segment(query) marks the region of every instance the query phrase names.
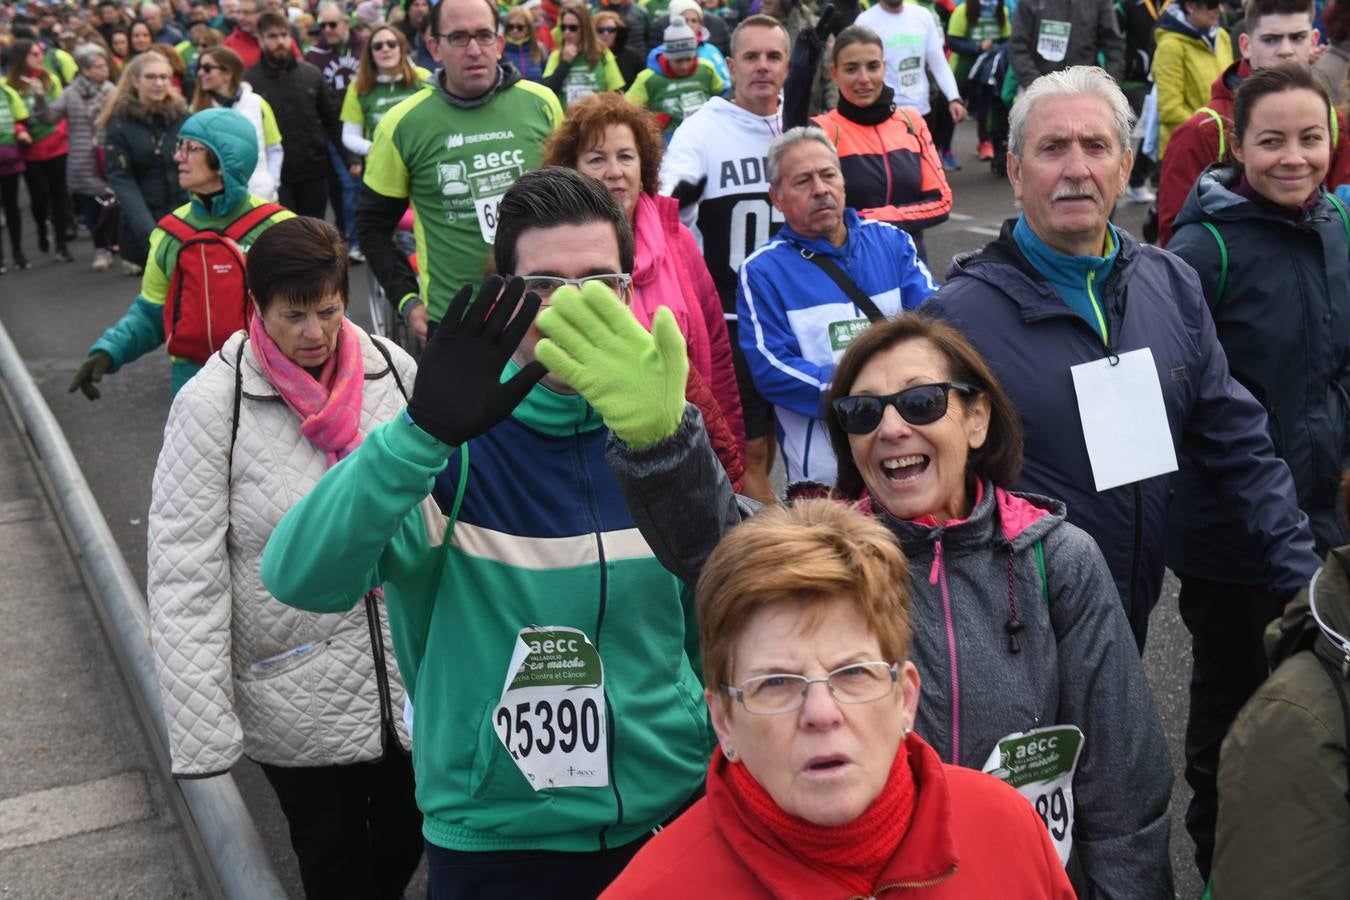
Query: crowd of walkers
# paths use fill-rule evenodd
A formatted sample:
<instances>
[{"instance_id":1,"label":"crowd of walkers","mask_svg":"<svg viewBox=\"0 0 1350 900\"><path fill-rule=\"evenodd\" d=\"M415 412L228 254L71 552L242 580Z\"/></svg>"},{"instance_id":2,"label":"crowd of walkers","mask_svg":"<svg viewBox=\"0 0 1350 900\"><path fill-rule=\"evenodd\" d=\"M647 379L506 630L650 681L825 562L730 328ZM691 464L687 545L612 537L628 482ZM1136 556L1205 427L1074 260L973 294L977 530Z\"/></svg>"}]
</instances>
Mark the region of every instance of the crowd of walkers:
<instances>
[{"instance_id":1,"label":"crowd of walkers","mask_svg":"<svg viewBox=\"0 0 1350 900\"><path fill-rule=\"evenodd\" d=\"M87 229L94 267L141 277L132 303L80 360L69 389L98 400L105 377L164 345L174 392L151 493L147 592L174 777L209 777L254 759L277 795L309 898L399 898L424 858L431 897L1172 898L1171 820L1183 817L1209 897L1350 898L1350 137L1350 4L1342 0L836 0L360 1L101 1L0 9L0 188L11 268L30 269L21 179L40 254L68 264ZM1193 799L1172 809L1173 767L1141 658L1168 567L1193 648L1183 771ZM932 273L923 236L953 211L954 133L972 118L977 161L1009 184L1016 205L998 237ZM369 333L348 318L350 267L367 263L384 313ZM1111 222L1122 203L1148 205L1141 236Z\"/></svg>"}]
</instances>

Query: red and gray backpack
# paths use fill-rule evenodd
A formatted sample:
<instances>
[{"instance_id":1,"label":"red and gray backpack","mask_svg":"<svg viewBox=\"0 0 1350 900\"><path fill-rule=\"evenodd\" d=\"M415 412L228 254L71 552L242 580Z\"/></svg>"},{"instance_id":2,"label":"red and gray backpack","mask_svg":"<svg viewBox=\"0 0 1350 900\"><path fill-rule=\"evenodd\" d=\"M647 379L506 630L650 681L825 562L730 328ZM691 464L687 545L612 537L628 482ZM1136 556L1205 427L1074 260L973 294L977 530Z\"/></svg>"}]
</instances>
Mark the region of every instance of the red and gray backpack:
<instances>
[{"instance_id":1,"label":"red and gray backpack","mask_svg":"<svg viewBox=\"0 0 1350 900\"><path fill-rule=\"evenodd\" d=\"M167 350L172 355L202 365L236 331L246 327L250 316L244 252L238 242L269 217L284 209L279 204L266 203L247 211L223 230L199 229L176 215L168 214L157 225L180 244L163 311Z\"/></svg>"}]
</instances>

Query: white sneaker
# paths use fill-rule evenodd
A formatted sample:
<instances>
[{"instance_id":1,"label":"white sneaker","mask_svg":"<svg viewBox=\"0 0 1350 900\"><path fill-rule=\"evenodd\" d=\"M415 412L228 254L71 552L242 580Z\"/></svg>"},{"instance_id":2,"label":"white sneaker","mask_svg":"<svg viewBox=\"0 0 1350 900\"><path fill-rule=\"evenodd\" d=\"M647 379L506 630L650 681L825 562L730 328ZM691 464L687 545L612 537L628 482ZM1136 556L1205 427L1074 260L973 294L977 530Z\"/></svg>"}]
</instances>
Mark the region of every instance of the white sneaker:
<instances>
[{"instance_id":1,"label":"white sneaker","mask_svg":"<svg viewBox=\"0 0 1350 900\"><path fill-rule=\"evenodd\" d=\"M1126 192L1126 196L1132 201L1136 203L1147 204L1154 202L1157 198L1156 192L1151 189L1147 184L1136 187L1129 187Z\"/></svg>"},{"instance_id":2,"label":"white sneaker","mask_svg":"<svg viewBox=\"0 0 1350 900\"><path fill-rule=\"evenodd\" d=\"M94 271L106 271L112 265L112 255L107 249L98 249L95 253L91 266Z\"/></svg>"},{"instance_id":3,"label":"white sneaker","mask_svg":"<svg viewBox=\"0 0 1350 900\"><path fill-rule=\"evenodd\" d=\"M359 265L365 263L366 257L359 247L354 247L349 250L349 260L352 264Z\"/></svg>"},{"instance_id":4,"label":"white sneaker","mask_svg":"<svg viewBox=\"0 0 1350 900\"><path fill-rule=\"evenodd\" d=\"M141 274L143 271L143 267L124 259L121 264L122 271L124 275L132 276Z\"/></svg>"}]
</instances>

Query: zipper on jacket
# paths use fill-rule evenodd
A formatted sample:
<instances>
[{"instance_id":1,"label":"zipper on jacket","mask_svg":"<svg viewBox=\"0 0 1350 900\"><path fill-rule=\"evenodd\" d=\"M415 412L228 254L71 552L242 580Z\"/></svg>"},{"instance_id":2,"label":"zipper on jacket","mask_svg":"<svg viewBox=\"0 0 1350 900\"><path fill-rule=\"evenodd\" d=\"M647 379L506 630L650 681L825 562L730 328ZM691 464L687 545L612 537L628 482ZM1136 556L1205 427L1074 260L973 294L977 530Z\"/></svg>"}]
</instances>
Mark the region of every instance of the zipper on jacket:
<instances>
[{"instance_id":1,"label":"zipper on jacket","mask_svg":"<svg viewBox=\"0 0 1350 900\"><path fill-rule=\"evenodd\" d=\"M1092 306L1100 331L1099 335L1104 345L1110 347L1109 333L1102 309L1093 289L1095 281L1095 271L1089 270L1087 274L1087 294Z\"/></svg>"},{"instance_id":2,"label":"zipper on jacket","mask_svg":"<svg viewBox=\"0 0 1350 900\"><path fill-rule=\"evenodd\" d=\"M599 653L601 646L601 633L607 608L608 571L599 511L596 505L595 491L585 464L583 449L583 438L575 433L572 439L575 460L586 497L586 506L597 545L599 578L599 598L593 645ZM617 772L614 757L615 726L612 703L606 688L603 692L606 705L607 744L606 749L611 788L616 804L616 818L613 825L622 824L624 816L622 799L617 783ZM598 837L600 850L608 849L606 837L610 824L601 827Z\"/></svg>"},{"instance_id":3,"label":"zipper on jacket","mask_svg":"<svg viewBox=\"0 0 1350 900\"><path fill-rule=\"evenodd\" d=\"M205 251L205 244L201 243L199 247L202 271L208 275L203 280L203 288L205 299L205 312L208 346L213 352L216 347L212 334L211 305L209 289L210 280Z\"/></svg>"},{"instance_id":4,"label":"zipper on jacket","mask_svg":"<svg viewBox=\"0 0 1350 900\"><path fill-rule=\"evenodd\" d=\"M851 900L878 900L880 894L890 890L907 889L920 889L934 886L947 880L957 872L958 866L954 864L948 872L934 878L916 881L901 881L879 886L875 889L873 894L867 898L857 897Z\"/></svg>"},{"instance_id":5,"label":"zipper on jacket","mask_svg":"<svg viewBox=\"0 0 1350 900\"><path fill-rule=\"evenodd\" d=\"M888 155L886 151L885 141L882 137L879 126L874 125L873 128L878 140L881 151L881 155L886 178L885 205L889 206L893 205L892 194L893 177Z\"/></svg>"},{"instance_id":6,"label":"zipper on jacket","mask_svg":"<svg viewBox=\"0 0 1350 900\"><path fill-rule=\"evenodd\" d=\"M367 593L365 597L366 616L370 633L380 705L382 744L397 735L394 719L383 644L381 623L377 605L371 593ZM394 745L399 746L396 739Z\"/></svg>"},{"instance_id":7,"label":"zipper on jacket","mask_svg":"<svg viewBox=\"0 0 1350 900\"><path fill-rule=\"evenodd\" d=\"M957 648L954 628L952 608L945 568L942 558L942 541L940 535L934 543L934 558L929 578L930 584L939 584L943 604L944 618L948 642L951 692L951 731L952 748L951 763L959 766L960 728L959 714L960 710Z\"/></svg>"}]
</instances>

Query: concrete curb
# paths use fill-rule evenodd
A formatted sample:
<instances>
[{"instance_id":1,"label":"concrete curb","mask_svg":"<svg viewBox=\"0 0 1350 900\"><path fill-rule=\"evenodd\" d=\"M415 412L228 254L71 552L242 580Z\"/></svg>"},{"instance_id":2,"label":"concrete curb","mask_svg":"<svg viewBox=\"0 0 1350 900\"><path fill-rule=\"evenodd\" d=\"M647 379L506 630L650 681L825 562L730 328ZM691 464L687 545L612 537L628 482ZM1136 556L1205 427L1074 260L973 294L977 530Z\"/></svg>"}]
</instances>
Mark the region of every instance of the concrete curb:
<instances>
[{"instance_id":1,"label":"concrete curb","mask_svg":"<svg viewBox=\"0 0 1350 900\"><path fill-rule=\"evenodd\" d=\"M211 892L229 900L285 900L287 894L277 876L233 778L227 774L200 779L179 780L171 778L161 696L154 663L146 601L122 557L64 435L23 362L4 325L0 321L0 380L8 389L5 394L32 447L58 515L86 581L147 733L158 738L150 742L168 794L172 797Z\"/></svg>"}]
</instances>

